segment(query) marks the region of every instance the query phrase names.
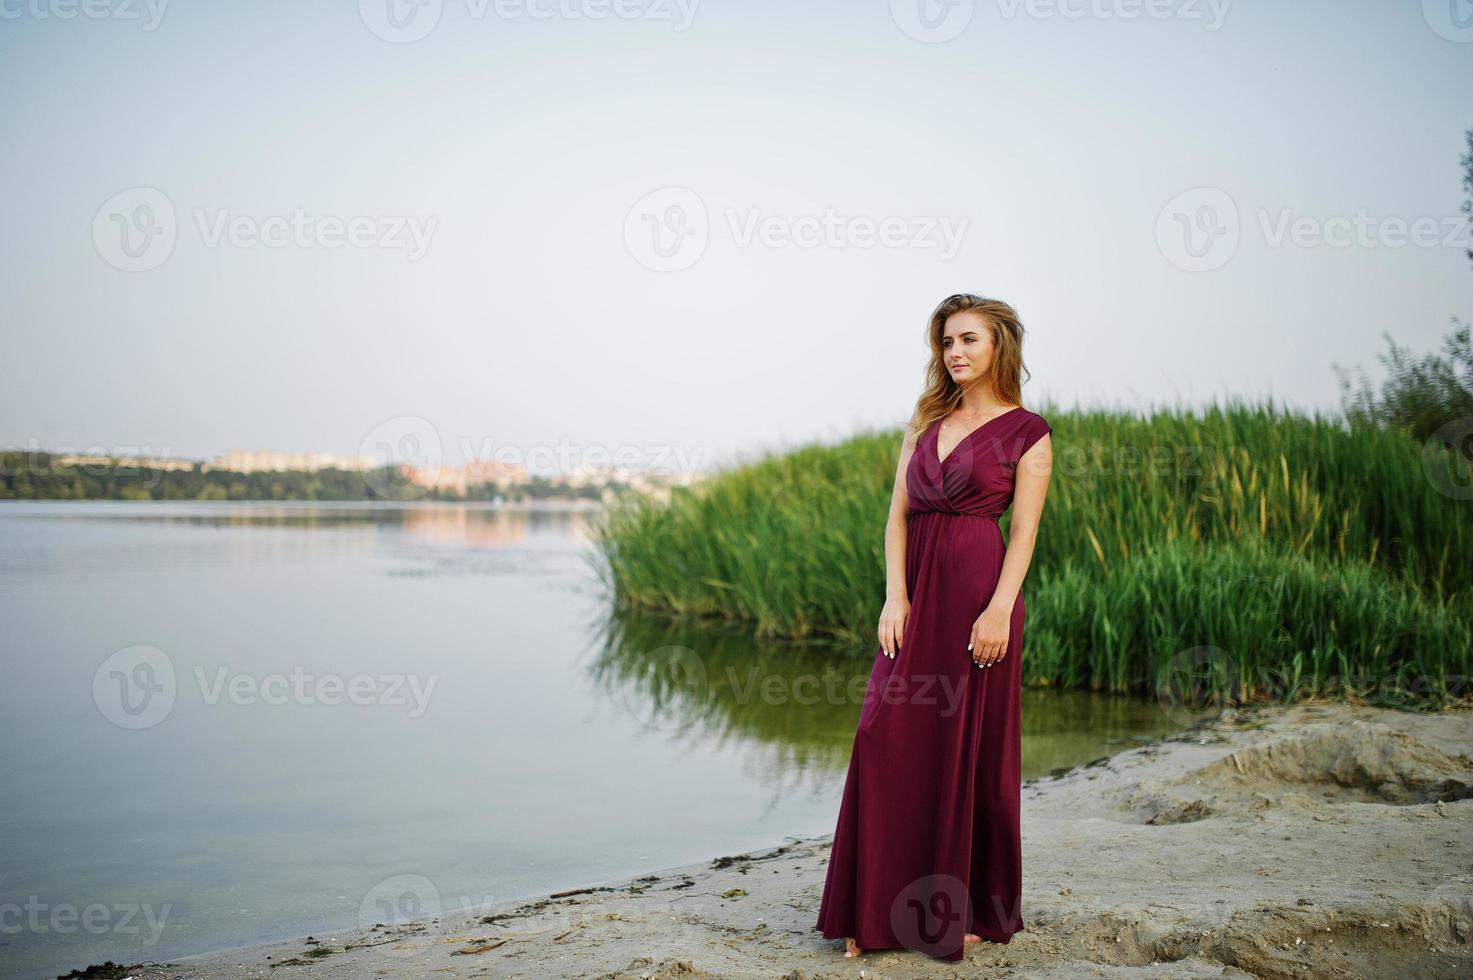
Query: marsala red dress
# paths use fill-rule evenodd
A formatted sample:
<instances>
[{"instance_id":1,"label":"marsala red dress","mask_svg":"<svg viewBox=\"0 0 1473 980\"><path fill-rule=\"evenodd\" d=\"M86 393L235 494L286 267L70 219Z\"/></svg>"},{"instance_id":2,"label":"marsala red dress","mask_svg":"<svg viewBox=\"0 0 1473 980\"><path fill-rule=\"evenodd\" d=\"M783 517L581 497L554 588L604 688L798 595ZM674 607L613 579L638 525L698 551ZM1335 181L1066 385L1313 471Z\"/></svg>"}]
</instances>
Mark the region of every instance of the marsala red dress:
<instances>
[{"instance_id":1,"label":"marsala red dress","mask_svg":"<svg viewBox=\"0 0 1473 980\"><path fill-rule=\"evenodd\" d=\"M942 461L938 456L939 421L921 435L905 473L909 503L905 577L912 606L895 660L878 648L859 717L816 927L828 939L852 936L863 949L906 947L945 960L962 960L966 932L1004 944L1023 926L1020 827L1020 692L1025 606L1021 590L1013 606L1007 656L991 668L976 668L967 649L973 624L994 594L1006 550L998 520L1012 503L1015 471L1021 455L1052 428L1044 418L1019 406L969 432Z\"/></svg>"}]
</instances>

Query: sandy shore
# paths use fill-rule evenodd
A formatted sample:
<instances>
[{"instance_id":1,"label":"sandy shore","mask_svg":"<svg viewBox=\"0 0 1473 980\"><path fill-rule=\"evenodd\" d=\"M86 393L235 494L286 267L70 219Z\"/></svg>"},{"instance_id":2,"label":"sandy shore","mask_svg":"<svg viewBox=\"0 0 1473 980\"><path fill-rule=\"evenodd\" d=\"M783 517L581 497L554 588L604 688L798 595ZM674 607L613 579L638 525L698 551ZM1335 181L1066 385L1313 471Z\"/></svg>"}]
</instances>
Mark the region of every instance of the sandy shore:
<instances>
[{"instance_id":1,"label":"sandy shore","mask_svg":"<svg viewBox=\"0 0 1473 980\"><path fill-rule=\"evenodd\" d=\"M1197 729L1023 785L1024 915L1027 926L1007 945L969 946L965 961L948 964L908 950L874 950L857 959L842 959L842 941L825 941L813 930L828 857L829 838L805 840L548 897L396 928L371 928L145 966L115 975L140 978L561 977L651 978L752 977L1433 977L1473 975L1473 710L1424 715L1325 703L1230 714Z\"/></svg>"}]
</instances>

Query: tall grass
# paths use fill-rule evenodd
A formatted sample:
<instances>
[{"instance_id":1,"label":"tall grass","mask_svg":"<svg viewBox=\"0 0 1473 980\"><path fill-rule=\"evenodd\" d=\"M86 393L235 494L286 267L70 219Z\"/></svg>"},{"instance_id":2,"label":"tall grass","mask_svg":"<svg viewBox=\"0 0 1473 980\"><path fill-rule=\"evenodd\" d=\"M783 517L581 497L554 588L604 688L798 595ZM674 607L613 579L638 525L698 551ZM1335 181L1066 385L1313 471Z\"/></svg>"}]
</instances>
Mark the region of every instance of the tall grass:
<instances>
[{"instance_id":1,"label":"tall grass","mask_svg":"<svg viewBox=\"0 0 1473 980\"><path fill-rule=\"evenodd\" d=\"M1425 596L1365 562L1335 562L1323 556L1274 553L1261 542L1193 546L1174 541L1123 562L1104 579L1095 570L1070 559L1060 567L1039 569L1038 582L1026 589L1025 678L1031 683L1121 692L1159 689L1163 678L1183 668L1205 665L1227 670L1223 685L1245 700L1292 699L1304 694L1339 697L1370 696L1383 703L1400 697L1411 703L1433 694L1439 700L1464 694L1473 640L1473 606L1464 594L1449 604Z\"/></svg>"},{"instance_id":2,"label":"tall grass","mask_svg":"<svg viewBox=\"0 0 1473 980\"><path fill-rule=\"evenodd\" d=\"M1375 676L1383 693L1399 690L1408 677L1466 673L1473 642L1473 502L1462 498L1452 456L1439 445L1427 450L1402 431L1345 425L1333 417L1292 415L1271 403L1137 417L1114 413L1040 410L1053 426L1054 468L1039 539L1023 595L1029 611L1025 675L1029 682L1124 691L1146 688L1171 657L1201 646L1224 651L1244 692L1260 697L1269 691L1356 694ZM597 535L609 586L619 604L681 615L749 622L758 635L869 644L884 594L883 529L899 445L899 429L758 459L674 496L666 506L635 497L614 504Z\"/></svg>"}]
</instances>

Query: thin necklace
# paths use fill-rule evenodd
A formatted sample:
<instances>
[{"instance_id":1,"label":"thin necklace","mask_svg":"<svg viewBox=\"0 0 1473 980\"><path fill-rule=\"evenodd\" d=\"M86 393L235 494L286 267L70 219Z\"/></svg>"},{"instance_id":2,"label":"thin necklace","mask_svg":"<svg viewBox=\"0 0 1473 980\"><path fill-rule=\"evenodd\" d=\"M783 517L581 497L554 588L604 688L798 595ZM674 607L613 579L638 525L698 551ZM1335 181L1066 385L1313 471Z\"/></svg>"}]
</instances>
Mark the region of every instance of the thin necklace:
<instances>
[{"instance_id":1,"label":"thin necklace","mask_svg":"<svg viewBox=\"0 0 1473 980\"><path fill-rule=\"evenodd\" d=\"M966 417L963 421L968 422L975 418L979 415L981 410L979 410ZM940 427L944 428L950 425L950 420L943 419Z\"/></svg>"}]
</instances>

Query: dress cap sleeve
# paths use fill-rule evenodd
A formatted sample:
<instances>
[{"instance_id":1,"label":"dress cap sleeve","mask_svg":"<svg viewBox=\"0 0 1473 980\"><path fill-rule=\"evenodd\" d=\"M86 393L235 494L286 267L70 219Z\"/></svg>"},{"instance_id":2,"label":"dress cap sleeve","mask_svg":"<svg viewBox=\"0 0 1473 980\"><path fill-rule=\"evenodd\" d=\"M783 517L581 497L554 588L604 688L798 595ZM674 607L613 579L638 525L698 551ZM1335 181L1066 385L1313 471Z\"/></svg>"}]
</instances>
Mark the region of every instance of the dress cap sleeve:
<instances>
[{"instance_id":1,"label":"dress cap sleeve","mask_svg":"<svg viewBox=\"0 0 1473 980\"><path fill-rule=\"evenodd\" d=\"M1023 428L1023 436L1019 453L1020 458L1043 436L1052 432L1052 428L1045 418L1039 415L1030 413L1030 417L1026 422Z\"/></svg>"}]
</instances>

